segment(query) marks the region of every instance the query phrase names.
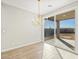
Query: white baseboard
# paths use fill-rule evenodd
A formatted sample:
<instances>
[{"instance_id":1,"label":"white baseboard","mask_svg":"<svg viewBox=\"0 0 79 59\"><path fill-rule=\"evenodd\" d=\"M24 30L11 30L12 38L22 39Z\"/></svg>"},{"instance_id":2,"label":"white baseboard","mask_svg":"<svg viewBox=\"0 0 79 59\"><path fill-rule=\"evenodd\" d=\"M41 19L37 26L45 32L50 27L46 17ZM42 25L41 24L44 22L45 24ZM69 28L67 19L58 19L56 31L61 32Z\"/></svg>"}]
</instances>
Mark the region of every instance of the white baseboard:
<instances>
[{"instance_id":1,"label":"white baseboard","mask_svg":"<svg viewBox=\"0 0 79 59\"><path fill-rule=\"evenodd\" d=\"M1 51L2 53L5 52L13 50L19 48L30 45L41 42L41 39L40 41L36 41L26 44L28 43L25 44L14 47L13 48L5 49Z\"/></svg>"}]
</instances>

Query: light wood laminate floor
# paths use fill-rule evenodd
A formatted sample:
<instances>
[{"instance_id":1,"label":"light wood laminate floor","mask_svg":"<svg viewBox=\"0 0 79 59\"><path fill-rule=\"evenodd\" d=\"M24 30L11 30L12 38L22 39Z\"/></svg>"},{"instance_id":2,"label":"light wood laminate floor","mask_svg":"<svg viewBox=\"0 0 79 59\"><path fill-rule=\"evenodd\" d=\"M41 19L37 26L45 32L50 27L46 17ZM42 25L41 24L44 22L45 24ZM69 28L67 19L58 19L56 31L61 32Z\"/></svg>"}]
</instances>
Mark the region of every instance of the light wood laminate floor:
<instances>
[{"instance_id":1,"label":"light wood laminate floor","mask_svg":"<svg viewBox=\"0 0 79 59\"><path fill-rule=\"evenodd\" d=\"M43 43L37 43L32 45L26 46L21 48L15 49L14 50L2 53L1 58L2 59L42 59L42 55L43 47Z\"/></svg>"}]
</instances>

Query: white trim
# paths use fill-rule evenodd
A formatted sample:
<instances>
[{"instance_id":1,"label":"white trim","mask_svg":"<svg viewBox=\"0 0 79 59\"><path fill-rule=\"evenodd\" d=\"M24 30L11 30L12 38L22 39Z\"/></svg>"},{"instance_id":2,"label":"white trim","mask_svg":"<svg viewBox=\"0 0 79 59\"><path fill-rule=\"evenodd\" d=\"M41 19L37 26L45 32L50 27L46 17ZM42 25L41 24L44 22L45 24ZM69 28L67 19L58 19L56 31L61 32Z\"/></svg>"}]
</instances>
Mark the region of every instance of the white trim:
<instances>
[{"instance_id":1,"label":"white trim","mask_svg":"<svg viewBox=\"0 0 79 59\"><path fill-rule=\"evenodd\" d=\"M3 53L4 52L10 51L15 49L25 47L23 46L28 46L34 44L41 42L41 39L40 41L36 41L35 43L35 41L27 44L28 43L21 45L11 48L2 50L1 52Z\"/></svg>"},{"instance_id":2,"label":"white trim","mask_svg":"<svg viewBox=\"0 0 79 59\"><path fill-rule=\"evenodd\" d=\"M75 8L75 44L76 48L75 46L75 52L78 53L78 8L79 7Z\"/></svg>"},{"instance_id":3,"label":"white trim","mask_svg":"<svg viewBox=\"0 0 79 59\"><path fill-rule=\"evenodd\" d=\"M42 42L44 42L44 18L42 18Z\"/></svg>"}]
</instances>

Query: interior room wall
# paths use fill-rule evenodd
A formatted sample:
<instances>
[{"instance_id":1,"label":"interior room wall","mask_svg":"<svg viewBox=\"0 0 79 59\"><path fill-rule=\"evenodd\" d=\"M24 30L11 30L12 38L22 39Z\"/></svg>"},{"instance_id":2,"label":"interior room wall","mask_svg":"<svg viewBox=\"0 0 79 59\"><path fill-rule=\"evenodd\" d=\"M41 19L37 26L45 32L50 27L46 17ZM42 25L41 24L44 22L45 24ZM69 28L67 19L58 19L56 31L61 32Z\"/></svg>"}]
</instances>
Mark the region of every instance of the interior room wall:
<instances>
[{"instance_id":1,"label":"interior room wall","mask_svg":"<svg viewBox=\"0 0 79 59\"><path fill-rule=\"evenodd\" d=\"M42 41L41 40L41 29L40 31L41 28L39 26L37 27L34 26L32 22L33 19L34 21L36 14L30 12L26 10L23 10L19 8L12 6L2 3L1 6L2 11L1 9L1 16L2 14L1 19L1 26L2 28L1 33L2 31L1 35L2 39L1 37L1 48L2 52L3 52L13 49L24 46L34 43Z\"/></svg>"}]
</instances>

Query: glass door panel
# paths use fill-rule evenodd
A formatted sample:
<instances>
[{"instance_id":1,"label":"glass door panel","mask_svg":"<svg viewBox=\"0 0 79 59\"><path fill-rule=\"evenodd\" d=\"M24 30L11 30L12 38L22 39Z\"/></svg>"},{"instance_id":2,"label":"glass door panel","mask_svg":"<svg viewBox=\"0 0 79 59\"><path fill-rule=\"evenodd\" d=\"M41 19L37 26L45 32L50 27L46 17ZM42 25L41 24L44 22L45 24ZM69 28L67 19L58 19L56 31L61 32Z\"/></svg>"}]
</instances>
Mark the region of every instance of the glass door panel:
<instances>
[{"instance_id":1,"label":"glass door panel","mask_svg":"<svg viewBox=\"0 0 79 59\"><path fill-rule=\"evenodd\" d=\"M54 39L54 19L53 17L51 21L51 19L45 19L44 22L44 39L45 41L49 40Z\"/></svg>"}]
</instances>

